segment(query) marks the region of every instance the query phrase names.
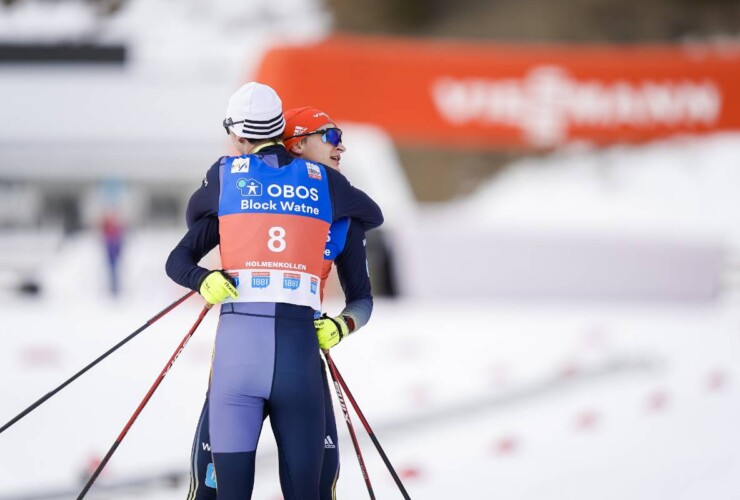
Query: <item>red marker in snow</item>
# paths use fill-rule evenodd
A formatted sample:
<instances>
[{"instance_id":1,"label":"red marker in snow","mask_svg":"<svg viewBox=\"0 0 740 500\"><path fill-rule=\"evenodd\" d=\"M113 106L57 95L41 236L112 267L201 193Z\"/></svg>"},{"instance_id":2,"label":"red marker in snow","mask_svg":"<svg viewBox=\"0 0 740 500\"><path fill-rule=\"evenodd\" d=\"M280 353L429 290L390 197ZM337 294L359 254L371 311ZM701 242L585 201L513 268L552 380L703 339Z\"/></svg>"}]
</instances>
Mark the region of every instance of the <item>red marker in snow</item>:
<instances>
[{"instance_id":1,"label":"red marker in snow","mask_svg":"<svg viewBox=\"0 0 740 500\"><path fill-rule=\"evenodd\" d=\"M519 445L518 441L515 437L511 436L507 436L501 438L494 443L493 447L493 451L495 454L500 456L509 455L513 453L518 449Z\"/></svg>"},{"instance_id":2,"label":"red marker in snow","mask_svg":"<svg viewBox=\"0 0 740 500\"><path fill-rule=\"evenodd\" d=\"M600 419L599 415L595 411L591 410L585 410L578 414L576 418L575 425L577 430L581 431L585 431L590 430L596 427Z\"/></svg>"}]
</instances>

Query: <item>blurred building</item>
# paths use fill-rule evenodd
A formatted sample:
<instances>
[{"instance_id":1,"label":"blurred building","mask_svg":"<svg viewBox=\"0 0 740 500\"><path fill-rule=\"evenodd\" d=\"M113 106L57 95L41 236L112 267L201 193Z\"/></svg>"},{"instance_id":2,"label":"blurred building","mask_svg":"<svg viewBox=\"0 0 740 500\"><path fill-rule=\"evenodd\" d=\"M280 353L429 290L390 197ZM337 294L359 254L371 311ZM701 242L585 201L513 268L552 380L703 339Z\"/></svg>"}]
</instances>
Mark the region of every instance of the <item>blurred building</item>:
<instances>
[{"instance_id":1,"label":"blurred building","mask_svg":"<svg viewBox=\"0 0 740 500\"><path fill-rule=\"evenodd\" d=\"M350 145L345 171L360 185L382 200L389 220L382 232L371 232L369 247L378 291L408 291L421 282L428 262L409 253L415 238L430 248L445 249L434 241L435 223L419 236L415 205L464 199L518 159L543 157L575 143L601 145L736 127L737 101L722 85L738 53L736 44L722 38L737 32L737 2L675 0L566 2L563 6L537 0L510 2L378 1L368 5L346 0L235 3L227 1L170 2L165 0L77 1L15 0L0 4L0 93L5 97L0 125L0 226L12 230L16 241L4 255L5 276L24 274L14 262L38 260L37 249L58 249L64 235L95 227L103 208L98 188L103 179L114 176L127 186L121 214L131 228L182 230L184 206L210 164L229 150L219 125L228 96L242 81L259 76L276 85L288 105L324 105L341 122L379 125L390 133L357 131L369 143ZM564 42L679 42L683 45L642 51L639 45L595 48L545 44ZM469 242L477 249L501 248L501 242L487 233ZM366 33L374 37L330 36L332 29ZM682 58L695 66L684 78L682 66L668 65ZM442 73L429 80L412 80L433 67ZM294 55L279 60L271 48L284 47ZM379 179L402 185L393 197ZM636 134L645 115L656 119ZM513 40L541 43L513 48ZM637 108L635 123L622 119ZM434 96L433 109L419 99ZM699 63L710 58L719 69ZM646 74L629 73L637 64ZM464 279L465 273L437 280ZM436 287L425 283L426 293L435 293ZM565 112L560 102L574 103ZM447 119L447 128L432 128ZM374 38L380 34L407 38ZM506 256L496 260L506 268Z\"/></svg>"}]
</instances>

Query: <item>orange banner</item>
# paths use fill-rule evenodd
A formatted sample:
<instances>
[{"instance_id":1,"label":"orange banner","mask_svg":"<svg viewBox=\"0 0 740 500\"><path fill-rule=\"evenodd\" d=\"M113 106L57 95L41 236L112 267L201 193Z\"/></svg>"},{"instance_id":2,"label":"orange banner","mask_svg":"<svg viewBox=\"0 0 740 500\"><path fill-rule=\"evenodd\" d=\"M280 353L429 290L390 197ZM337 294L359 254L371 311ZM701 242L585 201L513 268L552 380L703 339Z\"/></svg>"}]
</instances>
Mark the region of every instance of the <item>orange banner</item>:
<instances>
[{"instance_id":1,"label":"orange banner","mask_svg":"<svg viewBox=\"0 0 740 500\"><path fill-rule=\"evenodd\" d=\"M313 45L275 48L266 54L255 78L274 87L283 99L285 108L310 104L328 112L334 119L377 124L387 130L398 144L466 148L546 148L581 139L599 144L647 140L679 133L697 133L740 128L740 51L702 46L584 46L512 45L335 36Z\"/></svg>"}]
</instances>

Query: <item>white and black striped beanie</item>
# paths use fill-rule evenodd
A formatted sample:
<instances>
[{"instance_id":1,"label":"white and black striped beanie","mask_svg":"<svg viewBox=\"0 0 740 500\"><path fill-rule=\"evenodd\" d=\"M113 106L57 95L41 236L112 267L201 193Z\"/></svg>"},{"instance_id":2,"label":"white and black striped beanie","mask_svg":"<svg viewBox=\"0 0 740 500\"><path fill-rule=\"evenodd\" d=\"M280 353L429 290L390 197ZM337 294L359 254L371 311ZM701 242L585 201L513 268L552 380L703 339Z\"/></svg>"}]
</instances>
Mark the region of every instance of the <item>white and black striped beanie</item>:
<instances>
[{"instance_id":1,"label":"white and black striped beanie","mask_svg":"<svg viewBox=\"0 0 740 500\"><path fill-rule=\"evenodd\" d=\"M282 135L285 128L285 122L282 111L282 101L274 90L269 86L256 82L248 82L233 94L229 101L227 109L227 119L230 118L234 124L229 129L237 136L249 139L265 139Z\"/></svg>"}]
</instances>

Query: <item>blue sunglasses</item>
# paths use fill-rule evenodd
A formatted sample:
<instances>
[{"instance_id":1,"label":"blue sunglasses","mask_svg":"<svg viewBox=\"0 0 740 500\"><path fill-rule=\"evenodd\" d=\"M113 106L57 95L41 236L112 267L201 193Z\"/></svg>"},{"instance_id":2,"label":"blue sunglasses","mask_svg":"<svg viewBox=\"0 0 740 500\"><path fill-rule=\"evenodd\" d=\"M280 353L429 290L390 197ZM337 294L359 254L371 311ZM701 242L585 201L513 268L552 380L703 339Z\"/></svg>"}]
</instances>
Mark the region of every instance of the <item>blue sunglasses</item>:
<instances>
[{"instance_id":1,"label":"blue sunglasses","mask_svg":"<svg viewBox=\"0 0 740 500\"><path fill-rule=\"evenodd\" d=\"M335 128L327 128L329 129L324 129L302 134L298 134L284 139L289 139L313 135L321 134L323 142L331 144L335 147L339 145L342 141L342 133L341 129Z\"/></svg>"}]
</instances>

